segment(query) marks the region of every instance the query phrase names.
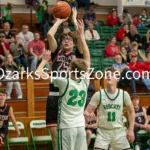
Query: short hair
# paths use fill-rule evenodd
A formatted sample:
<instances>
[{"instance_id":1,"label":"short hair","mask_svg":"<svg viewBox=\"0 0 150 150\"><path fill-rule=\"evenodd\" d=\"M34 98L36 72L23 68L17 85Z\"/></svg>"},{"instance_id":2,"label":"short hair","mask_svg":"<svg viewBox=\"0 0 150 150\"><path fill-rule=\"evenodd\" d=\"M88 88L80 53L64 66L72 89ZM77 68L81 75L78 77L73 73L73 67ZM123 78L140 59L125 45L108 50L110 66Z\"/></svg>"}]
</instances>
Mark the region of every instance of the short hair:
<instances>
[{"instance_id":1,"label":"short hair","mask_svg":"<svg viewBox=\"0 0 150 150\"><path fill-rule=\"evenodd\" d=\"M0 90L0 93L6 94L6 91L4 90Z\"/></svg>"},{"instance_id":2,"label":"short hair","mask_svg":"<svg viewBox=\"0 0 150 150\"><path fill-rule=\"evenodd\" d=\"M71 70L72 71L79 71L77 73L77 77L81 77L81 73L82 71L87 72L88 68L86 61L82 59L76 58L72 60L70 64Z\"/></svg>"},{"instance_id":3,"label":"short hair","mask_svg":"<svg viewBox=\"0 0 150 150\"><path fill-rule=\"evenodd\" d=\"M77 39L74 37L72 33L74 32L70 32L68 33L62 33L60 36L60 42L62 42L62 40L66 37L70 36L73 40L74 44L78 43L77 42Z\"/></svg>"},{"instance_id":4,"label":"short hair","mask_svg":"<svg viewBox=\"0 0 150 150\"><path fill-rule=\"evenodd\" d=\"M3 22L3 24L8 23L10 26L10 22L6 20L6 21Z\"/></svg>"},{"instance_id":5,"label":"short hair","mask_svg":"<svg viewBox=\"0 0 150 150\"><path fill-rule=\"evenodd\" d=\"M131 98L131 100L139 99L140 101L140 97L137 95L133 95Z\"/></svg>"},{"instance_id":6,"label":"short hair","mask_svg":"<svg viewBox=\"0 0 150 150\"><path fill-rule=\"evenodd\" d=\"M29 25L25 24L23 25L22 26L22 27L26 26L29 27Z\"/></svg>"},{"instance_id":7,"label":"short hair","mask_svg":"<svg viewBox=\"0 0 150 150\"><path fill-rule=\"evenodd\" d=\"M143 10L147 12L147 9L143 8L142 10L143 12Z\"/></svg>"},{"instance_id":8,"label":"short hair","mask_svg":"<svg viewBox=\"0 0 150 150\"><path fill-rule=\"evenodd\" d=\"M125 23L124 22L123 27L127 25L129 26L129 24Z\"/></svg>"},{"instance_id":9,"label":"short hair","mask_svg":"<svg viewBox=\"0 0 150 150\"><path fill-rule=\"evenodd\" d=\"M35 34L39 34L40 36L40 32L39 31L35 31L34 34L35 36Z\"/></svg>"},{"instance_id":10,"label":"short hair","mask_svg":"<svg viewBox=\"0 0 150 150\"><path fill-rule=\"evenodd\" d=\"M109 72L114 73L118 71L114 68L107 68L106 70L105 68L105 72ZM120 76L117 77L120 78Z\"/></svg>"}]
</instances>

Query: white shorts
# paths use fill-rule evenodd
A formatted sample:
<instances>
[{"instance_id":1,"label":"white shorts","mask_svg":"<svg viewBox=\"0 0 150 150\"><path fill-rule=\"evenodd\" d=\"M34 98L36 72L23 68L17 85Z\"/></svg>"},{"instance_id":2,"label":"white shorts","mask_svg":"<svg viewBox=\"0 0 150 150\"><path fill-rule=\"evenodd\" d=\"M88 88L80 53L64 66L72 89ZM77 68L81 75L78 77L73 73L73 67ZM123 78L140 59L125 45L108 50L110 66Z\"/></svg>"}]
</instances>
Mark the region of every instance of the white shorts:
<instances>
[{"instance_id":1,"label":"white shorts","mask_svg":"<svg viewBox=\"0 0 150 150\"><path fill-rule=\"evenodd\" d=\"M97 130L97 134L94 146L94 148L104 149L107 150L109 145L110 144L112 148L116 150L129 149L130 147L128 140L127 140L125 128L120 128L112 130L110 130L102 128L98 128Z\"/></svg>"},{"instance_id":2,"label":"white shorts","mask_svg":"<svg viewBox=\"0 0 150 150\"><path fill-rule=\"evenodd\" d=\"M58 131L57 146L57 150L85 150L87 149L86 138L85 127L79 127L77 128L73 128L63 129L59 129Z\"/></svg>"}]
</instances>

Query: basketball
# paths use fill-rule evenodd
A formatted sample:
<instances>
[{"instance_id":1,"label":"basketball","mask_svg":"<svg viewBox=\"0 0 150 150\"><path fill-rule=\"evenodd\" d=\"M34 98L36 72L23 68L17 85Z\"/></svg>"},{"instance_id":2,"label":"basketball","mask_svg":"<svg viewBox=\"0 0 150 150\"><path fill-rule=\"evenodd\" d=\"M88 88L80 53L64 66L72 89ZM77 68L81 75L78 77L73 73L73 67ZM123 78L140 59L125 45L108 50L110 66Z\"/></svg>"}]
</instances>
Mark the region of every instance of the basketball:
<instances>
[{"instance_id":1,"label":"basketball","mask_svg":"<svg viewBox=\"0 0 150 150\"><path fill-rule=\"evenodd\" d=\"M70 16L71 12L71 8L69 4L68 3L63 1L60 1L55 4L54 5L52 9L53 16L56 18L64 19Z\"/></svg>"}]
</instances>

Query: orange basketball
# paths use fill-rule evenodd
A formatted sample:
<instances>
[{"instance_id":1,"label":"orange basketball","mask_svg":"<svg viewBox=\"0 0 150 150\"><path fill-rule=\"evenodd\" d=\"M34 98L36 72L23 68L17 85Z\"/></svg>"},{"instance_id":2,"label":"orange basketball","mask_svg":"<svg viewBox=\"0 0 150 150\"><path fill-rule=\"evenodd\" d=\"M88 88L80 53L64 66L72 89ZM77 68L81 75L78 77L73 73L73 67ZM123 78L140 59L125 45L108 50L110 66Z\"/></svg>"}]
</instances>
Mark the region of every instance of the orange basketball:
<instances>
[{"instance_id":1,"label":"orange basketball","mask_svg":"<svg viewBox=\"0 0 150 150\"><path fill-rule=\"evenodd\" d=\"M69 4L67 2L61 1L59 1L55 4L54 5L52 9L53 15L56 19L57 18L64 19L70 16L71 12L71 8Z\"/></svg>"}]
</instances>

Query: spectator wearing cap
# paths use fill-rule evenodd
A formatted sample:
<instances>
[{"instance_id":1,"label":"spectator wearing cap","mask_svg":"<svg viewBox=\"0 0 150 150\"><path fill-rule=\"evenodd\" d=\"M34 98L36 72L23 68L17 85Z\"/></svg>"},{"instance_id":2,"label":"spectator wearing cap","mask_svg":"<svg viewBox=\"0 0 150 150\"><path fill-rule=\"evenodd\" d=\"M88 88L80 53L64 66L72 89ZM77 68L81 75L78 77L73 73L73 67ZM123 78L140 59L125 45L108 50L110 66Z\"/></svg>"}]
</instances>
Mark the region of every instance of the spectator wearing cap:
<instances>
[{"instance_id":1,"label":"spectator wearing cap","mask_svg":"<svg viewBox=\"0 0 150 150\"><path fill-rule=\"evenodd\" d=\"M112 37L111 40L110 44L107 45L105 52L105 58L111 57L115 57L119 52L120 54L120 48L117 44L116 46L116 37Z\"/></svg>"},{"instance_id":2,"label":"spectator wearing cap","mask_svg":"<svg viewBox=\"0 0 150 150\"><path fill-rule=\"evenodd\" d=\"M131 51L129 55L129 58L133 52L134 53L137 55L138 61L143 62L145 62L147 59L144 52L139 49L138 47L139 47L137 42L132 42L131 47Z\"/></svg>"},{"instance_id":3,"label":"spectator wearing cap","mask_svg":"<svg viewBox=\"0 0 150 150\"><path fill-rule=\"evenodd\" d=\"M5 36L5 41L10 44L10 43L14 42L15 34L11 31L10 30L10 23L9 22L5 22L4 25L4 31L2 32Z\"/></svg>"},{"instance_id":4,"label":"spectator wearing cap","mask_svg":"<svg viewBox=\"0 0 150 150\"><path fill-rule=\"evenodd\" d=\"M83 19L85 23L86 28L87 27L89 23L90 22L95 23L93 24L98 25L96 20L96 16L95 11L94 13L92 8L89 8L86 14L84 14Z\"/></svg>"},{"instance_id":5,"label":"spectator wearing cap","mask_svg":"<svg viewBox=\"0 0 150 150\"><path fill-rule=\"evenodd\" d=\"M4 59L9 53L10 47L9 49L9 45L6 41L5 43L5 37L4 33L0 33L0 65L2 63Z\"/></svg>"},{"instance_id":6,"label":"spectator wearing cap","mask_svg":"<svg viewBox=\"0 0 150 150\"><path fill-rule=\"evenodd\" d=\"M34 40L32 40L29 44L28 49L29 47L29 56L28 58L31 63L31 67L30 70L31 72L36 70L38 64L38 62L39 64L42 59L43 55L45 51L45 46L44 42L40 40L40 34L39 32L35 32L34 35ZM48 63L47 62L46 66L49 71L50 69L50 67Z\"/></svg>"},{"instance_id":7,"label":"spectator wearing cap","mask_svg":"<svg viewBox=\"0 0 150 150\"><path fill-rule=\"evenodd\" d=\"M97 31L93 29L93 25L94 24L90 23L88 25L88 30L85 31L85 39L88 41L92 41L101 39L100 38L100 37Z\"/></svg>"},{"instance_id":8,"label":"spectator wearing cap","mask_svg":"<svg viewBox=\"0 0 150 150\"><path fill-rule=\"evenodd\" d=\"M131 56L131 60L129 64L128 65L129 68L134 72L134 71L138 71L141 76L142 74L142 73L144 70L144 64L142 62L138 61L138 58L136 53L132 53Z\"/></svg>"},{"instance_id":9,"label":"spectator wearing cap","mask_svg":"<svg viewBox=\"0 0 150 150\"><path fill-rule=\"evenodd\" d=\"M118 18L116 9L112 9L112 12L108 17L106 24L106 26L115 26L120 25L119 16Z\"/></svg>"},{"instance_id":10,"label":"spectator wearing cap","mask_svg":"<svg viewBox=\"0 0 150 150\"><path fill-rule=\"evenodd\" d=\"M121 54L117 54L115 57L115 62L112 66L112 68L113 68L120 72L121 73L120 82L129 83L131 84L131 91L132 93L136 93L136 82L134 78L133 77L133 73L126 64L122 62L122 58ZM126 75L126 73L128 76L128 79ZM128 74L127 73L128 71Z\"/></svg>"},{"instance_id":11,"label":"spectator wearing cap","mask_svg":"<svg viewBox=\"0 0 150 150\"><path fill-rule=\"evenodd\" d=\"M22 32L21 32L18 34L21 39L21 41L24 45L24 46L28 47L29 42L31 42L34 38L33 33L29 31L29 26L27 25L23 25L22 28Z\"/></svg>"},{"instance_id":12,"label":"spectator wearing cap","mask_svg":"<svg viewBox=\"0 0 150 150\"><path fill-rule=\"evenodd\" d=\"M133 23L133 21L131 15L129 14L127 9L124 9L123 12L122 16L121 14L119 18L122 25L125 24L129 24Z\"/></svg>"},{"instance_id":13,"label":"spectator wearing cap","mask_svg":"<svg viewBox=\"0 0 150 150\"><path fill-rule=\"evenodd\" d=\"M131 26L130 24L130 27L129 32L125 35L130 39L131 43L135 41L135 43L136 41L141 48L142 44L142 43L140 35L138 34L137 27L136 26L132 24Z\"/></svg>"},{"instance_id":14,"label":"spectator wearing cap","mask_svg":"<svg viewBox=\"0 0 150 150\"><path fill-rule=\"evenodd\" d=\"M24 68L26 71L27 69L28 64L27 59L25 55L27 52L28 54L28 48L22 43L21 38L18 34L15 38L15 42L11 43L10 46L10 53L12 54L14 62L16 63L19 68L22 64Z\"/></svg>"},{"instance_id":15,"label":"spectator wearing cap","mask_svg":"<svg viewBox=\"0 0 150 150\"><path fill-rule=\"evenodd\" d=\"M116 37L117 41L122 41L125 35L129 32L129 28L128 24L124 24L122 29L121 27L117 32Z\"/></svg>"}]
</instances>

